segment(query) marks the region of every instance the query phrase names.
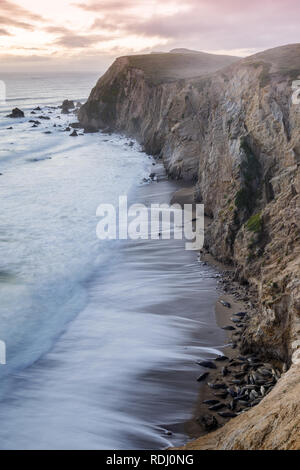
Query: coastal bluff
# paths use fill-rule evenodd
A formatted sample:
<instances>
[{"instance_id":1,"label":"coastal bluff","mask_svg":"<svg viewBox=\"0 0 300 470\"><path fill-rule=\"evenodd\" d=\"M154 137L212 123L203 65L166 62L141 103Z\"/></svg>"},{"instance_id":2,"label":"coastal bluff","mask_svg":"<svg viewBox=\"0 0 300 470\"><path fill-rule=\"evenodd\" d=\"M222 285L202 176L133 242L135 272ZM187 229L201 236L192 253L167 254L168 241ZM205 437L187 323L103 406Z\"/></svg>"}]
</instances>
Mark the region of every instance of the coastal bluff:
<instances>
[{"instance_id":1,"label":"coastal bluff","mask_svg":"<svg viewBox=\"0 0 300 470\"><path fill-rule=\"evenodd\" d=\"M148 153L162 159L170 177L192 181L195 186L196 202L203 203L210 222L205 234L205 249L218 260L234 266L236 279L249 288L249 295L255 310L242 334L240 349L244 353L255 353L282 366L284 373L275 388L254 408L233 419L219 430L189 444L188 448L233 449L299 449L300 412L300 196L300 105L292 98L295 93L293 83L300 78L300 44L293 44L268 50L243 59L234 57L184 51L123 57L119 58L99 80L86 103L80 109L78 116L81 125L88 129L102 129L120 132L137 139Z\"/></svg>"}]
</instances>

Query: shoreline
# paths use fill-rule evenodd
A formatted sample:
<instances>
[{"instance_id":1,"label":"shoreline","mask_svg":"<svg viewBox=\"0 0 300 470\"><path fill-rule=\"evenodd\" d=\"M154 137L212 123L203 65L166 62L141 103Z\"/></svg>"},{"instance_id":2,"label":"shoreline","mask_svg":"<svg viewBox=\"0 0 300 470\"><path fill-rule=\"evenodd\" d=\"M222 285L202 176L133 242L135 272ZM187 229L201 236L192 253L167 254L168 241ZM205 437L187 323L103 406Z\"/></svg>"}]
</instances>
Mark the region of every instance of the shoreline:
<instances>
[{"instance_id":1,"label":"shoreline","mask_svg":"<svg viewBox=\"0 0 300 470\"><path fill-rule=\"evenodd\" d=\"M227 343L221 348L226 360L212 361L216 368L206 367L199 367L199 380L201 384L193 418L186 423L186 429L192 441L186 446L193 445L193 440L206 436L219 429L236 417L259 404L264 397L268 395L275 386L286 366L274 361L266 362L260 352L256 354L243 354L242 341L241 342L242 333L247 327L247 320L254 314L257 303L251 291L250 286L246 287L234 279L234 266L227 265L214 258L207 249L202 249L199 254L201 261L217 269L220 275L218 290L220 294L215 306L216 321L219 328L227 328ZM178 203L182 205L194 202L194 190L192 186L180 189L172 195L171 203ZM209 223L209 218L205 219L205 229ZM215 385L216 389L209 387L208 383ZM239 314L244 312L248 313L241 318ZM260 375L260 371L265 368L264 375ZM220 416L221 412L229 415Z\"/></svg>"}]
</instances>

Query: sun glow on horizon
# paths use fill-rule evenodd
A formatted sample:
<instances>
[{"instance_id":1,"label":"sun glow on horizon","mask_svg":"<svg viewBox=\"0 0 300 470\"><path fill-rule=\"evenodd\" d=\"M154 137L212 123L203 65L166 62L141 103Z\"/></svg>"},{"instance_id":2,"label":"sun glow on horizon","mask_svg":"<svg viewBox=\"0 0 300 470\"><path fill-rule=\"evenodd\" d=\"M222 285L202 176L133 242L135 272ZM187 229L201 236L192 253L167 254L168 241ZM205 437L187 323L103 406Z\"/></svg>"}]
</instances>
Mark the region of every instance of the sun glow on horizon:
<instances>
[{"instance_id":1,"label":"sun glow on horizon","mask_svg":"<svg viewBox=\"0 0 300 470\"><path fill-rule=\"evenodd\" d=\"M182 47L210 52L244 56L271 47L285 43L297 42L298 29L296 12L300 12L300 6L297 0L288 0L284 3L278 0L267 0L264 5L255 0L250 5L238 0L184 0L180 3L176 0L129 0L52 0L46 4L38 0L0 0L0 56L2 67L8 67L13 64L17 67L29 67L31 62L35 64L48 62L50 67L55 66L56 61L65 62L66 67L81 56L85 68L89 60L91 68L97 60L110 60L117 55L125 55L129 53L146 53L156 50L166 51L178 47ZM279 31L285 31L286 39L280 40ZM253 25L257 33L253 36ZM286 8L290 3L291 9Z\"/></svg>"}]
</instances>

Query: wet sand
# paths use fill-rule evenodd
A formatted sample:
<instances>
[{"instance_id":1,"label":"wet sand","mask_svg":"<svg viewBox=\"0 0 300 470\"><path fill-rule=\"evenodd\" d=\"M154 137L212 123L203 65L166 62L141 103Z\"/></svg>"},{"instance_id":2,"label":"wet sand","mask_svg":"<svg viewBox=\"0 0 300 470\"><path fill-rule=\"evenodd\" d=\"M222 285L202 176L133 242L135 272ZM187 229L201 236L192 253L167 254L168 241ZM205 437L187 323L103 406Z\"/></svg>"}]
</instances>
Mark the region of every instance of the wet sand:
<instances>
[{"instance_id":1,"label":"wet sand","mask_svg":"<svg viewBox=\"0 0 300 470\"><path fill-rule=\"evenodd\" d=\"M217 288L218 296L214 305L214 314L217 328L224 332L224 342L220 350L223 356L228 357L228 360L222 361L213 361L217 369L212 369L200 366L198 377L206 373L207 377L199 382L198 398L195 405L193 418L185 423L185 429L188 435L192 438L199 437L225 424L231 418L224 418L219 416L217 411L213 411L209 410L209 405L205 404L204 401L211 400L221 400L218 396L223 390L213 390L206 384L224 382L228 383L235 378L233 375L239 372L239 367L232 367L232 363L237 360L241 355L239 348L240 333L232 320L238 312L248 312L250 315L253 310L253 305L248 296L248 291L238 283L233 281L234 267L226 265L216 260L205 250L201 250L199 256L202 262L212 267L219 273L220 277ZM195 192L193 187L184 187L179 189L171 196L171 204L179 203L183 208L183 204L194 204ZM207 417L210 424L212 416L214 419L215 425L210 430L207 426ZM234 331L221 330L226 326L235 327ZM230 397L228 396L223 401L230 408ZM224 377L222 371L225 366L230 372ZM205 216L205 227L210 223L210 219ZM226 407L218 411L229 411ZM193 217L195 213L195 209L193 206Z\"/></svg>"},{"instance_id":2,"label":"wet sand","mask_svg":"<svg viewBox=\"0 0 300 470\"><path fill-rule=\"evenodd\" d=\"M178 370L152 371L149 377L158 381L171 384L170 390L169 405L178 408L178 421L161 423L166 432L175 433L174 440L190 438L198 437L208 432L201 421L202 417L209 414L215 417L220 427L229 419L220 417L215 413L208 411L208 407L202 401L215 398L212 391L207 385L207 381L215 382L220 380L222 367L226 364L216 362L217 370L210 370L199 366L197 362L203 360L213 360L218 354L227 356L230 360L239 355L239 350L231 348L232 340L232 333L221 329L228 325L232 325L231 316L250 307L236 297L234 293L243 291L236 282L232 289L232 293L225 293L223 289L223 283L230 268L214 260L208 253L188 252L184 250L184 244L172 240L166 242L165 246L151 246L151 254L154 260L162 247L161 255L162 265L158 268L165 272L164 259L170 253L170 260L175 258L178 262L178 269L182 271L183 286L177 278L173 288L186 288L189 297L179 299L177 295L168 302L165 312L171 311L197 321L201 321L198 328L192 332L192 346L188 344L184 347L191 350L192 354L190 361L186 362L184 371L178 363ZM140 201L149 204L155 202L177 204L194 204L194 187L185 187L186 183L167 180L163 169L159 164L154 170L158 176L158 182L142 187L140 191ZM194 273L189 273L189 278L184 278L184 266L187 261L197 262ZM202 285L205 269L210 272L215 281L211 288ZM156 404L157 409L166 407L164 397L160 396ZM181 418L180 408L185 408L187 417L190 413L190 418L183 422ZM197 379L203 372L209 372L208 379L198 383ZM203 348L203 344L207 349L207 354L204 350L195 355L192 351L198 347ZM155 309L157 313L161 312L163 303L159 302ZM221 301L230 302L230 309L223 305ZM211 351L216 350L220 352L216 355ZM194 206L191 217L195 216ZM200 280L195 282L198 275Z\"/></svg>"}]
</instances>

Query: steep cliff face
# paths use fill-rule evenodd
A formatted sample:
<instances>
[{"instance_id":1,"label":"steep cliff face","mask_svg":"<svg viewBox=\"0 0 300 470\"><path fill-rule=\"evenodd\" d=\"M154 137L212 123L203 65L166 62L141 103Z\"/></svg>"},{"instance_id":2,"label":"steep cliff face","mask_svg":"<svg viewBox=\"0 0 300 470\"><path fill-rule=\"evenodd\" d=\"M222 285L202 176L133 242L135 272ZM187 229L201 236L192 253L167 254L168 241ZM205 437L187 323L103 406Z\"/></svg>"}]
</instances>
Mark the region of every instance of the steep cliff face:
<instances>
[{"instance_id":1,"label":"steep cliff face","mask_svg":"<svg viewBox=\"0 0 300 470\"><path fill-rule=\"evenodd\" d=\"M223 64L219 60L206 62L201 55L201 64L187 67L187 62L181 77L182 54L162 54L153 62L154 55L119 58L94 88L87 103L80 110L79 118L84 126L113 129L133 136L144 145L146 151L163 158L167 170L172 177L194 180L198 202L203 202L211 222L206 232L206 246L216 258L235 265L237 278L255 288L257 299L256 312L242 338L243 351L254 351L287 363L300 363L300 105L292 103L292 82L300 76L300 44L273 49L238 61L228 56ZM189 60L194 61L194 54L189 54Z\"/></svg>"}]
</instances>

